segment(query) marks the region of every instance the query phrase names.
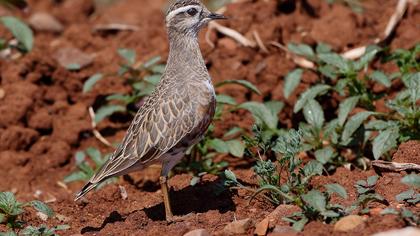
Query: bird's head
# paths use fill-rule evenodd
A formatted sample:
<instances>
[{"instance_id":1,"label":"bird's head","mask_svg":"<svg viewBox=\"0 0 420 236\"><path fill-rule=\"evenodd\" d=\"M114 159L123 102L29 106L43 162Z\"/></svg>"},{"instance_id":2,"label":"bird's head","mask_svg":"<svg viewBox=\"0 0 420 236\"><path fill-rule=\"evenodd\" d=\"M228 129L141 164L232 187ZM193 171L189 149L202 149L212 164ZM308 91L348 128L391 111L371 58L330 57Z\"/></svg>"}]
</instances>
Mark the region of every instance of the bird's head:
<instances>
[{"instance_id":1,"label":"bird's head","mask_svg":"<svg viewBox=\"0 0 420 236\"><path fill-rule=\"evenodd\" d=\"M168 9L166 16L166 25L169 31L169 32L174 31L181 34L189 36L196 37L201 28L205 25L212 20L221 19L226 19L226 17L220 14L210 12L199 0L174 0Z\"/></svg>"}]
</instances>

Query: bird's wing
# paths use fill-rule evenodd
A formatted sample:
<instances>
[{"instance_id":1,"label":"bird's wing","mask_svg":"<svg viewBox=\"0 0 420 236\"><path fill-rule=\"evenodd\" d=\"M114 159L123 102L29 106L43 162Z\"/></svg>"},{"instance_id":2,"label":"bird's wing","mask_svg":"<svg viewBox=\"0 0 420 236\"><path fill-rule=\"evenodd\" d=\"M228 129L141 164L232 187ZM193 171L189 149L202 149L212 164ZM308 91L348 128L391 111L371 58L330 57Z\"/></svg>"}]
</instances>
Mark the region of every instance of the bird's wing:
<instances>
[{"instance_id":1,"label":"bird's wing","mask_svg":"<svg viewBox=\"0 0 420 236\"><path fill-rule=\"evenodd\" d=\"M179 88L175 93L171 94L170 99L159 99L155 96L150 96L136 115L123 141L110 158L99 171L90 181L92 184L97 183L109 177L119 175L135 164L146 164L157 159L173 147L184 137L192 131L196 124L195 120L193 103L192 103L188 94L184 88Z\"/></svg>"}]
</instances>

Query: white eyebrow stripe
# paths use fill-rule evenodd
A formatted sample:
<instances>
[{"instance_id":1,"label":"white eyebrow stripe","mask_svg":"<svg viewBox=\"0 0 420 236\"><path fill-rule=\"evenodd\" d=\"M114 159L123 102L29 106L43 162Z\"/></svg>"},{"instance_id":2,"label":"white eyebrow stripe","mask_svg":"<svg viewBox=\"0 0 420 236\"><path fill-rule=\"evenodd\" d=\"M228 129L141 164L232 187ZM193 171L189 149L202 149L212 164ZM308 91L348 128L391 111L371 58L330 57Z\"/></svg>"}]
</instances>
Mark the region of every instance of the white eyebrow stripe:
<instances>
[{"instance_id":1,"label":"white eyebrow stripe","mask_svg":"<svg viewBox=\"0 0 420 236\"><path fill-rule=\"evenodd\" d=\"M200 8L199 10L199 5L189 5L187 6L181 7L172 11L166 16L166 20L168 20L172 18L174 16L182 12L184 12L192 8L194 8L198 10L199 12Z\"/></svg>"}]
</instances>

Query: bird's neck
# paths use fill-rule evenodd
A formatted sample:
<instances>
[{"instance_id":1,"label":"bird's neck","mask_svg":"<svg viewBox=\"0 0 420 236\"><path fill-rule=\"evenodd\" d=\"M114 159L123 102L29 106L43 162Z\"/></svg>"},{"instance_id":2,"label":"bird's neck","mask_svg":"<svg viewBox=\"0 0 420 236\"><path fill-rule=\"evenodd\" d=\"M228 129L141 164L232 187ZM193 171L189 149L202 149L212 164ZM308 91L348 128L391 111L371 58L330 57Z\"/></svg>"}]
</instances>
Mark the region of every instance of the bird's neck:
<instances>
[{"instance_id":1,"label":"bird's neck","mask_svg":"<svg viewBox=\"0 0 420 236\"><path fill-rule=\"evenodd\" d=\"M209 80L210 78L201 53L197 37L186 36L181 34L175 33L169 33L170 50L166 69L174 74L187 75L193 79L198 79Z\"/></svg>"}]
</instances>

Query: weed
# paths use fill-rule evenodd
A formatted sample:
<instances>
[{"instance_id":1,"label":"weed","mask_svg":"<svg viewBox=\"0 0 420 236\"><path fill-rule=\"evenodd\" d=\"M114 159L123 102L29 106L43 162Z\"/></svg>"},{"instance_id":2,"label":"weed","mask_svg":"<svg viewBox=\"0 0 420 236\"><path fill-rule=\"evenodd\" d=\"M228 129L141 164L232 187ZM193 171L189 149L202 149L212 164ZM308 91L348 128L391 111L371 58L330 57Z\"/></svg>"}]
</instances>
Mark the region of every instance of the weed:
<instances>
[{"instance_id":1,"label":"weed","mask_svg":"<svg viewBox=\"0 0 420 236\"><path fill-rule=\"evenodd\" d=\"M257 154L262 149L264 153L275 152L277 159L275 163L269 160L263 160L260 155L254 169L254 171L258 177L259 188L255 190L246 187L239 183L233 173L229 171L224 172L227 179L226 184L249 190L255 193L251 196L251 200L258 195L264 193L264 197L277 205L282 203L293 204L301 208L301 212L296 213L284 219L294 224L293 227L297 230L302 230L304 225L311 220L321 219L329 223L346 214L345 208L339 205L330 203L331 194L336 193L342 197L347 198L347 194L344 188L337 184L329 184L325 186L327 192L322 192L316 189L310 189L310 179L314 176L321 175L323 171L323 167L321 163L315 160L309 162L304 164L297 155L302 151L302 132L298 131L292 129L280 136L270 144L258 144L262 135L260 129L254 129L259 132L250 144L256 145L249 148L258 148ZM287 175L284 179L280 177Z\"/></svg>"},{"instance_id":2,"label":"weed","mask_svg":"<svg viewBox=\"0 0 420 236\"><path fill-rule=\"evenodd\" d=\"M3 38L1 45L2 43L3 48L9 47L12 48L16 48L21 51L24 52L28 52L32 50L33 46L33 33L29 26L18 18L11 16L4 16L0 17L0 23L2 24L11 32L18 42L18 44L16 45L10 42L6 42Z\"/></svg>"},{"instance_id":3,"label":"weed","mask_svg":"<svg viewBox=\"0 0 420 236\"><path fill-rule=\"evenodd\" d=\"M375 175L376 176L371 176L366 179L368 180L360 180L356 182L355 186L357 190L358 196L358 197L355 203L349 208L352 210L357 208L360 207L362 208L361 213L364 214L369 212L368 204L372 202L379 202L383 203L386 201L382 196L375 192L375 187L379 176Z\"/></svg>"},{"instance_id":4,"label":"weed","mask_svg":"<svg viewBox=\"0 0 420 236\"><path fill-rule=\"evenodd\" d=\"M418 227L420 224L420 217L408 209L404 208L397 210L393 208L386 208L380 213L383 215L385 215L390 214L399 216L407 225L412 225L410 226Z\"/></svg>"},{"instance_id":5,"label":"weed","mask_svg":"<svg viewBox=\"0 0 420 236\"><path fill-rule=\"evenodd\" d=\"M18 202L15 197L13 193L9 192L0 192L0 224L6 224L6 226L12 230L2 235L16 235L16 231L22 229L26 223L26 222L21 219L22 214L25 213L25 207L32 207L38 212L50 218L54 216L53 210L44 203L40 201L36 200L24 203ZM28 226L20 232L22 235L55 235L54 232L56 230L64 230L69 227L65 225L61 225L49 230L45 225L38 228ZM44 231L38 230L39 234L35 234L35 229L40 229L42 228L46 229L45 233L43 234Z\"/></svg>"},{"instance_id":6,"label":"weed","mask_svg":"<svg viewBox=\"0 0 420 236\"><path fill-rule=\"evenodd\" d=\"M302 44L288 44L289 50L310 60L314 61L317 65L317 72L319 79L319 83L311 87L302 94L294 106L294 113L302 112L306 122L302 122L300 126L305 140L304 149L308 151L312 150L313 155L329 170L345 163L347 159L341 154L348 150L352 150L356 157L356 162L364 160L360 157L371 156L375 159L381 158L400 143L412 139L418 139L419 134L416 130L420 123L420 109L416 102L420 99L420 73L414 71L420 66L416 60L420 45L409 51L401 50L382 57L390 61L395 61L400 68L401 72L396 74L388 75L381 71L365 72L365 68L381 53L385 54L387 52L375 46L368 47L365 54L357 61L348 60L333 52L329 46L324 44L319 44L315 51L309 46ZM374 104L385 96L393 81L400 77L406 88L393 99L386 104L391 111L387 113L377 112ZM324 109L317 100L330 97L334 94L340 95L342 101L336 110L337 117L327 121L324 113ZM289 96L299 83L303 70L298 68L286 77L284 95ZM372 84L378 84L385 88L384 92L375 93L371 88ZM365 110L349 117L351 113L356 107Z\"/></svg>"},{"instance_id":7,"label":"weed","mask_svg":"<svg viewBox=\"0 0 420 236\"><path fill-rule=\"evenodd\" d=\"M75 155L76 165L78 170L72 173L64 178L64 182L68 183L78 181L83 181L85 182L91 179L91 178L100 168L106 161L110 155L102 155L98 149L90 147L83 151L78 151ZM107 180L100 184L96 188L98 189L110 183L114 182L118 179L114 177ZM93 169L89 163L87 157L96 165Z\"/></svg>"},{"instance_id":8,"label":"weed","mask_svg":"<svg viewBox=\"0 0 420 236\"><path fill-rule=\"evenodd\" d=\"M412 174L403 177L401 181L401 182L411 187L410 189L401 193L396 196L396 200L400 202L404 202L407 204L411 205L415 205L420 202L420 193L419 193L414 189L420 189L420 175Z\"/></svg>"}]
</instances>

